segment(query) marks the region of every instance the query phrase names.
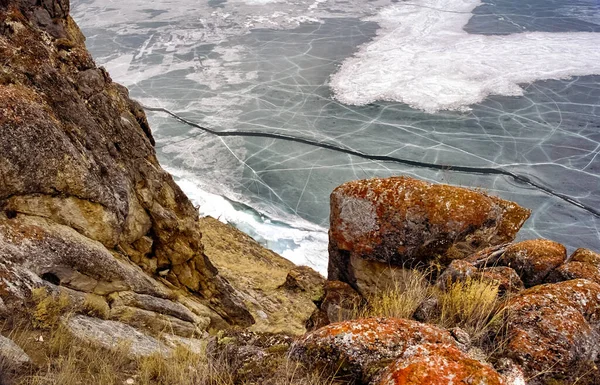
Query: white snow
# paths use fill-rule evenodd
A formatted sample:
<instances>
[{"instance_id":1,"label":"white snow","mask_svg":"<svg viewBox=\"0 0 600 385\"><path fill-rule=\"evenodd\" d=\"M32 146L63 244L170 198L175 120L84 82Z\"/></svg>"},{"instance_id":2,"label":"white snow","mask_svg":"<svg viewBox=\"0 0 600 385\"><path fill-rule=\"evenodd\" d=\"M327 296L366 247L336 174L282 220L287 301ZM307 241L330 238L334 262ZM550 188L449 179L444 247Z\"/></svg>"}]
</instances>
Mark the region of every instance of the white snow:
<instances>
[{"instance_id":1,"label":"white snow","mask_svg":"<svg viewBox=\"0 0 600 385\"><path fill-rule=\"evenodd\" d=\"M480 0L421 0L416 3L403 2L385 8L370 20L378 22L381 27L377 37L371 42L362 46L356 56L345 61L330 83L336 98L345 104L362 105L379 100L404 102L412 107L431 112L444 109L466 110L469 105L480 102L491 94L513 96L522 95L523 90L518 84L547 79L558 79L584 75L600 74L600 34L588 32L553 33L549 32L525 32L517 34L497 36L468 34L463 29L471 17L473 9L480 5Z\"/></svg>"}]
</instances>

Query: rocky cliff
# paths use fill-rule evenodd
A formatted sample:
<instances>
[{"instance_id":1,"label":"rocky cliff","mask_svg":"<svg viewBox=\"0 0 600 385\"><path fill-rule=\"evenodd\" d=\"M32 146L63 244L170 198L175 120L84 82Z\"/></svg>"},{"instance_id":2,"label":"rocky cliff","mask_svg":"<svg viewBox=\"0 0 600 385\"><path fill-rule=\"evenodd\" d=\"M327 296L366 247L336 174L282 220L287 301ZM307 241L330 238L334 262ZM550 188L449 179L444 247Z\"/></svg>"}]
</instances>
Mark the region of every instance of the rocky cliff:
<instances>
[{"instance_id":1,"label":"rocky cliff","mask_svg":"<svg viewBox=\"0 0 600 385\"><path fill-rule=\"evenodd\" d=\"M105 70L96 66L84 44L84 37L69 14L69 2L65 0L1 0L0 5L0 293L5 311L21 306L32 288L42 284L55 288L63 288L76 297L81 294L94 294L106 301L146 311L168 314L172 318L202 326L226 323L247 326L255 322L229 283L221 276L204 253L197 210L158 163L153 146L154 142L145 114L139 104L129 98L125 88L113 82ZM183 296L187 307L193 310L194 316L167 310L176 296ZM129 298L124 302L113 301L118 297Z\"/></svg>"}]
</instances>

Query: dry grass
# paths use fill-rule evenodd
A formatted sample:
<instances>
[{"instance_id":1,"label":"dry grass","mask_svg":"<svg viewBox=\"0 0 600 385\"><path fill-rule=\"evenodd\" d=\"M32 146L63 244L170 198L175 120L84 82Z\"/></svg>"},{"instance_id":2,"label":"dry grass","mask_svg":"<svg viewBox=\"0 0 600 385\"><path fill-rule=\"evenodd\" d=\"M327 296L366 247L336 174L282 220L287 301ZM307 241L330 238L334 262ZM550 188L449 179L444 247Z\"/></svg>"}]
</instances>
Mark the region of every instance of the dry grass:
<instances>
[{"instance_id":1,"label":"dry grass","mask_svg":"<svg viewBox=\"0 0 600 385\"><path fill-rule=\"evenodd\" d=\"M460 327L467 332L475 343L483 342L486 337L499 331L503 320L503 308L498 297L498 286L490 281L478 279L469 279L452 283L446 290L442 290L429 283L428 274L415 270L405 270L397 276L394 283L391 287L382 290L368 299L368 305L353 312L352 318L372 317L381 316L411 319L420 305L429 298L437 302L437 309L424 321L446 328Z\"/></svg>"},{"instance_id":2,"label":"dry grass","mask_svg":"<svg viewBox=\"0 0 600 385\"><path fill-rule=\"evenodd\" d=\"M438 299L440 312L439 317L435 323L445 327L459 327L466 331L470 336L476 340L484 336L493 328L502 322L502 309L498 295L498 286L491 282L479 279L474 279L468 278L464 281L458 281L454 283L445 291L439 291L436 295Z\"/></svg>"},{"instance_id":3,"label":"dry grass","mask_svg":"<svg viewBox=\"0 0 600 385\"><path fill-rule=\"evenodd\" d=\"M426 274L417 270L401 270L394 278L392 286L379 291L374 295L368 298L368 305L362 309L357 309L353 318L379 316L401 318L411 318L419 305L431 295L431 288Z\"/></svg>"},{"instance_id":4,"label":"dry grass","mask_svg":"<svg viewBox=\"0 0 600 385\"><path fill-rule=\"evenodd\" d=\"M83 313L90 316L95 317L102 319L108 319L110 314L110 308L108 304L104 298L100 296L93 294L86 294L82 308Z\"/></svg>"},{"instance_id":5,"label":"dry grass","mask_svg":"<svg viewBox=\"0 0 600 385\"><path fill-rule=\"evenodd\" d=\"M49 329L56 325L61 316L64 315L64 311L69 307L70 303L69 297L63 293L51 293L44 287L40 287L32 290L32 298L34 305L32 317L33 323L36 328L45 329Z\"/></svg>"}]
</instances>

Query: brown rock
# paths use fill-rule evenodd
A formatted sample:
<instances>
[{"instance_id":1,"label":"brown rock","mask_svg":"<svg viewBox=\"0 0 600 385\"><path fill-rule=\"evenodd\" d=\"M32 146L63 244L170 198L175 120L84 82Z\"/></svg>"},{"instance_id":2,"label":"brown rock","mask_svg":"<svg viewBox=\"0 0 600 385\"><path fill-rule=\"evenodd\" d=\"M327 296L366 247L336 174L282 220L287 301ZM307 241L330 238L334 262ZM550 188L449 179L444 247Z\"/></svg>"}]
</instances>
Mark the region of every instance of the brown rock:
<instances>
[{"instance_id":1,"label":"brown rock","mask_svg":"<svg viewBox=\"0 0 600 385\"><path fill-rule=\"evenodd\" d=\"M580 278L587 279L600 284L600 266L597 266L590 263L574 261L565 263L558 267L550 273L546 279L546 282L553 283L576 279Z\"/></svg>"},{"instance_id":2,"label":"brown rock","mask_svg":"<svg viewBox=\"0 0 600 385\"><path fill-rule=\"evenodd\" d=\"M493 367L469 357L454 346L430 344L423 344L407 350L395 361L384 370L372 384L377 385L417 385L421 384L434 385L460 384L481 385L509 385L499 373L495 371Z\"/></svg>"},{"instance_id":3,"label":"brown rock","mask_svg":"<svg viewBox=\"0 0 600 385\"><path fill-rule=\"evenodd\" d=\"M581 373L577 371L582 363L592 363L597 360L600 353L598 342L600 335L600 285L587 280L578 279L559 283L540 285L524 291L508 301L506 305L507 323L507 338L503 354L521 366L527 378L536 378L530 384L542 383L546 380L553 378L576 379Z\"/></svg>"},{"instance_id":4,"label":"brown rock","mask_svg":"<svg viewBox=\"0 0 600 385\"><path fill-rule=\"evenodd\" d=\"M436 185L405 177L383 178L348 182L335 189L331 195L331 216L328 279L347 282L357 289L355 274L350 261L352 257L377 261L393 266L406 267L434 262L448 263L453 259L462 258L483 247L511 241L530 214L529 210L520 207L512 202L502 200L476 191L445 185Z\"/></svg>"},{"instance_id":5,"label":"brown rock","mask_svg":"<svg viewBox=\"0 0 600 385\"><path fill-rule=\"evenodd\" d=\"M573 252L573 253L569 258L569 262L582 262L591 264L596 266L600 266L600 254L591 250L583 248L579 248Z\"/></svg>"},{"instance_id":6,"label":"brown rock","mask_svg":"<svg viewBox=\"0 0 600 385\"><path fill-rule=\"evenodd\" d=\"M324 374L335 373L340 376L347 376L358 379L363 383L367 382L383 368L410 349L423 344L442 344L454 346L456 342L448 332L434 326L409 320L389 318L369 318L335 323L309 333L295 342L290 351L291 357L311 366L321 366Z\"/></svg>"},{"instance_id":7,"label":"brown rock","mask_svg":"<svg viewBox=\"0 0 600 385\"><path fill-rule=\"evenodd\" d=\"M526 287L531 287L543 283L548 274L566 260L566 248L559 243L543 239L536 239L515 243L507 247L499 262L502 265L508 266L514 269L520 277Z\"/></svg>"},{"instance_id":8,"label":"brown rock","mask_svg":"<svg viewBox=\"0 0 600 385\"><path fill-rule=\"evenodd\" d=\"M438 287L445 290L451 284L458 281L464 281L469 278L475 280L489 282L498 286L498 294L501 296L510 293L517 292L524 289L524 285L517 273L512 268L504 266L486 267L478 269L472 264L464 260L454 260L438 278L436 284Z\"/></svg>"},{"instance_id":9,"label":"brown rock","mask_svg":"<svg viewBox=\"0 0 600 385\"><path fill-rule=\"evenodd\" d=\"M479 270L476 275L477 279L479 279L494 283L498 285L498 294L501 296L508 294L519 292L525 288L524 284L515 270L509 267L501 266L485 268Z\"/></svg>"},{"instance_id":10,"label":"brown rock","mask_svg":"<svg viewBox=\"0 0 600 385\"><path fill-rule=\"evenodd\" d=\"M343 282L337 281L326 281L324 288L324 295L320 302L319 307L311 316L307 323L307 330L313 330L319 328L333 322L338 322L351 319L355 317L359 308L363 305L364 300L362 296L358 293L349 285Z\"/></svg>"},{"instance_id":11,"label":"brown rock","mask_svg":"<svg viewBox=\"0 0 600 385\"><path fill-rule=\"evenodd\" d=\"M477 268L470 263L466 261L462 260L455 260L451 262L451 263L438 278L436 284L439 288L443 289L447 289L449 286L458 281L463 281L470 277L474 277L477 273Z\"/></svg>"},{"instance_id":12,"label":"brown rock","mask_svg":"<svg viewBox=\"0 0 600 385\"><path fill-rule=\"evenodd\" d=\"M181 288L232 324L249 325L254 321L231 286L221 277L203 252L197 211L173 180L160 166L156 158L151 132L140 105L129 99L126 88L112 82L106 70L96 67L84 44L85 39L70 16L68 0L3 0L0 11L0 124L0 271L14 279L11 291L0 289L4 304L17 307L20 297L13 292L27 290L42 283L44 276L49 284L62 284L104 295L117 291L131 290L144 294L157 295L155 276L166 269L172 273L166 276L173 287Z\"/></svg>"},{"instance_id":13,"label":"brown rock","mask_svg":"<svg viewBox=\"0 0 600 385\"><path fill-rule=\"evenodd\" d=\"M323 297L324 291L325 278L320 274L308 266L298 266L291 269L288 273L283 287L290 290L298 290L306 292L314 301L316 301Z\"/></svg>"}]
</instances>

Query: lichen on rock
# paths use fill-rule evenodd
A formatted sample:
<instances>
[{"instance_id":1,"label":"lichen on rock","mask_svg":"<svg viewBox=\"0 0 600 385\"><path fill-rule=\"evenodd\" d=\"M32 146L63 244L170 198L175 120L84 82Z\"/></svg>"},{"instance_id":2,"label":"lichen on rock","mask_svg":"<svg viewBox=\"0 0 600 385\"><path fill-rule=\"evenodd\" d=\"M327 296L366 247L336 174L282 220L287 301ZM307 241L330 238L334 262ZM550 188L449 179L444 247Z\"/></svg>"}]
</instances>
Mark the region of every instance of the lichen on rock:
<instances>
[{"instance_id":1,"label":"lichen on rock","mask_svg":"<svg viewBox=\"0 0 600 385\"><path fill-rule=\"evenodd\" d=\"M328 278L348 283L359 291L364 291L357 279L356 260L373 261L390 266L407 267L436 263L446 265L454 259L463 258L484 247L512 241L520 228L531 212L511 202L476 191L447 185L437 185L406 177L392 177L353 181L344 184L335 189L331 195L331 213L330 217Z\"/></svg>"},{"instance_id":2,"label":"lichen on rock","mask_svg":"<svg viewBox=\"0 0 600 385\"><path fill-rule=\"evenodd\" d=\"M105 70L96 66L84 44L85 39L69 15L69 2L65 0L30 1L26 0L9 0L0 2L0 118L0 274L10 278L1 283L0 293L7 307L17 307L28 289L41 284L63 285L101 295L127 291L166 298L173 289L189 295L195 301L212 309L215 318L222 318L231 324L250 325L254 320L229 283L221 277L204 253L197 211L173 180L159 165L153 146L154 140L141 106L130 99L125 88L113 82ZM168 270L166 286L156 280ZM44 281L41 276L56 278Z\"/></svg>"}]
</instances>

